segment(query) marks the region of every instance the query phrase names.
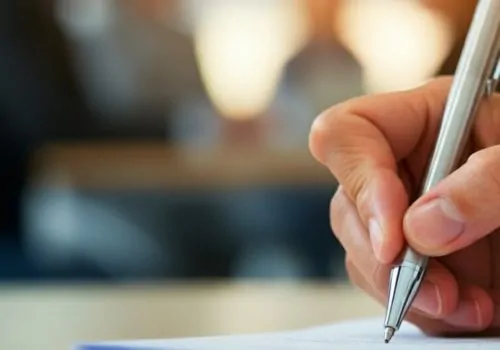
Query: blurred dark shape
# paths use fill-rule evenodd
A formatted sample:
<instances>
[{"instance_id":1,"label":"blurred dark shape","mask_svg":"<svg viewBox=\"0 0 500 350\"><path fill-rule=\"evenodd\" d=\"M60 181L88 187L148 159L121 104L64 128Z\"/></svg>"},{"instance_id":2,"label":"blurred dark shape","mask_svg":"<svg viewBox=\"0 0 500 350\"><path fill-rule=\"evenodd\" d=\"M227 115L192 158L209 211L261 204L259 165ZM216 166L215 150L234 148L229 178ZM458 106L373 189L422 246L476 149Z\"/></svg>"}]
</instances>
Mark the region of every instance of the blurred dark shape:
<instances>
[{"instance_id":1,"label":"blurred dark shape","mask_svg":"<svg viewBox=\"0 0 500 350\"><path fill-rule=\"evenodd\" d=\"M5 0L0 2L0 191L0 237L17 246L21 233L19 210L21 193L27 176L27 164L30 153L41 144L49 140L80 137L86 134L91 124L91 120L82 101L80 88L75 79L66 43L52 16L50 1L27 1Z\"/></svg>"},{"instance_id":2,"label":"blurred dark shape","mask_svg":"<svg viewBox=\"0 0 500 350\"><path fill-rule=\"evenodd\" d=\"M76 140L85 138L120 139L168 139L173 135L187 145L189 136L204 147L211 142L199 140L203 130L206 139L218 139L216 118L208 118L211 110L201 83L191 36L174 28L170 20L175 21L177 1L149 0L110 0L113 19L101 27L76 6L66 21L54 17L55 0L0 0L0 255L0 276L22 277L35 274L22 249L22 237L26 238L20 215L20 199L26 186L28 157L40 146L58 140ZM78 278L85 276L123 279L135 277L163 278L230 277L343 277L343 249L331 236L328 218L328 202L335 189L330 186L316 186L312 183L305 187L257 186L229 191L170 191L160 188L151 191L68 188L33 191L24 208L31 220L26 220L32 244L49 258L45 261L55 275ZM309 0L308 4L312 25L313 39L288 63L272 111L275 123L285 126L273 137L273 147L306 147L309 124L316 114L329 106L363 93L361 67L336 38L332 23L339 0ZM454 1L439 0L428 3L453 19L458 35L457 44L440 73L453 73L466 33L471 0L463 8ZM89 31L77 32L83 21ZM66 10L87 0L75 0ZM71 29L71 20L76 18L75 28ZM155 171L150 166L142 171Z\"/></svg>"},{"instance_id":3,"label":"blurred dark shape","mask_svg":"<svg viewBox=\"0 0 500 350\"><path fill-rule=\"evenodd\" d=\"M143 1L108 1L105 6L96 2L83 5L77 1L65 1L57 8L58 18L69 38L75 64L88 103L99 122L100 134L104 138L153 139L171 138L171 118L174 110L194 93L204 91L197 67L192 38L171 23L178 14L174 1Z\"/></svg>"},{"instance_id":4,"label":"blurred dark shape","mask_svg":"<svg viewBox=\"0 0 500 350\"><path fill-rule=\"evenodd\" d=\"M312 37L302 50L292 59L287 68L293 78L293 83L310 101L313 105L314 113L316 115L331 106L351 98L365 94L363 83L363 69L355 57L341 42L338 37L337 13L343 2L336 0L310 0L306 3Z\"/></svg>"},{"instance_id":5,"label":"blurred dark shape","mask_svg":"<svg viewBox=\"0 0 500 350\"><path fill-rule=\"evenodd\" d=\"M286 69L289 71L291 83L306 97L313 107L314 115L318 114L331 106L364 94L363 79L362 68L353 55L339 43L333 40L313 40L306 45L290 62Z\"/></svg>"}]
</instances>

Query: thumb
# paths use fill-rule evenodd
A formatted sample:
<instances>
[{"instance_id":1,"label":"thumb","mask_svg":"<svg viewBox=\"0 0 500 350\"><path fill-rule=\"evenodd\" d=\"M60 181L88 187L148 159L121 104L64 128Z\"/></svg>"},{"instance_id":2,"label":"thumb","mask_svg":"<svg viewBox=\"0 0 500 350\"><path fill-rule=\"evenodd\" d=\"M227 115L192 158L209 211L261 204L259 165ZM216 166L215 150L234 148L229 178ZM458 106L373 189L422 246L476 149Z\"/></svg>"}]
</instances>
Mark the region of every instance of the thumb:
<instances>
[{"instance_id":1,"label":"thumb","mask_svg":"<svg viewBox=\"0 0 500 350\"><path fill-rule=\"evenodd\" d=\"M500 146L494 146L478 152L472 155L465 164L424 195L411 206L404 217L404 229L407 241L412 247L420 252L429 256L443 256L467 247L490 233L500 226Z\"/></svg>"}]
</instances>

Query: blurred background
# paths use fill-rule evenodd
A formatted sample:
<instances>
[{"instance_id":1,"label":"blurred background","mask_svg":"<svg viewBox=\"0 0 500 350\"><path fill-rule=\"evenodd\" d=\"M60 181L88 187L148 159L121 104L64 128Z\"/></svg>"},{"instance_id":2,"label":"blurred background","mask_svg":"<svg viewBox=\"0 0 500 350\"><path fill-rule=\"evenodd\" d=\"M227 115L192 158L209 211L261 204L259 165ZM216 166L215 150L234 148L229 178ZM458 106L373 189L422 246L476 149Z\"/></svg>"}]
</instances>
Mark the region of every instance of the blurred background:
<instances>
[{"instance_id":1,"label":"blurred background","mask_svg":"<svg viewBox=\"0 0 500 350\"><path fill-rule=\"evenodd\" d=\"M437 75L453 73L476 1L434 0L33 0L29 1L5 0L0 2L0 272L1 281L102 280L111 281L215 278L232 280L258 278L344 280L344 252L331 234L328 216L330 198L335 191L336 181L312 159L307 148L309 128L316 115L326 108L354 96L414 87Z\"/></svg>"}]
</instances>

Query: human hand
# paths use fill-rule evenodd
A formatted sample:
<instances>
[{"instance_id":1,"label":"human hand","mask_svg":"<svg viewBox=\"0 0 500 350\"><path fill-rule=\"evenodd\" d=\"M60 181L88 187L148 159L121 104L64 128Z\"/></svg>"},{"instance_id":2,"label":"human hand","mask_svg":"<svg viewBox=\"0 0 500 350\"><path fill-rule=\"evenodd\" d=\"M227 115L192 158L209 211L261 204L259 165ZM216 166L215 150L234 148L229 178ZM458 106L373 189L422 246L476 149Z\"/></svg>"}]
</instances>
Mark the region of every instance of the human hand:
<instances>
[{"instance_id":1,"label":"human hand","mask_svg":"<svg viewBox=\"0 0 500 350\"><path fill-rule=\"evenodd\" d=\"M346 266L351 280L374 298L385 304L387 297L387 286L391 265L397 258L406 242L419 252L431 257L425 279L406 319L431 335L459 335L465 333L500 333L500 230L500 157L500 103L500 95L495 95L481 103L463 159L464 164L431 190L415 201L438 131L451 81L450 77L443 77L410 91L359 97L335 106L320 115L313 124L310 136L310 149L315 158L329 169L339 182L339 187L331 203L331 227L346 251Z\"/></svg>"}]
</instances>

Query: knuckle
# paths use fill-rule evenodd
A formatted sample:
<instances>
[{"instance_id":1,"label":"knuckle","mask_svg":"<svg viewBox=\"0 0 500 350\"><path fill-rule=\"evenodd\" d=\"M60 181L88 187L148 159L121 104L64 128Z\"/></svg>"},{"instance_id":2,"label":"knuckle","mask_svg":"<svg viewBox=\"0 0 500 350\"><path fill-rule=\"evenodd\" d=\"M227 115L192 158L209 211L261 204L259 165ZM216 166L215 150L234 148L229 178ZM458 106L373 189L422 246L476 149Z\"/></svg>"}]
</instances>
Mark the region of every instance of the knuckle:
<instances>
[{"instance_id":1,"label":"knuckle","mask_svg":"<svg viewBox=\"0 0 500 350\"><path fill-rule=\"evenodd\" d=\"M347 271L351 270L353 267L353 263L351 259L351 256L348 254L345 255L345 261L344 259L345 264L345 267Z\"/></svg>"},{"instance_id":2,"label":"knuckle","mask_svg":"<svg viewBox=\"0 0 500 350\"><path fill-rule=\"evenodd\" d=\"M333 234L338 237L338 233L341 227L340 222L345 213L346 206L342 204L344 195L343 190L340 185L336 193L333 197L330 203L330 224Z\"/></svg>"},{"instance_id":3,"label":"knuckle","mask_svg":"<svg viewBox=\"0 0 500 350\"><path fill-rule=\"evenodd\" d=\"M480 151L473 153L470 155L467 161L467 163L477 166L481 166L488 162L489 162L488 159L489 157L486 151L484 150L480 150Z\"/></svg>"},{"instance_id":4,"label":"knuckle","mask_svg":"<svg viewBox=\"0 0 500 350\"><path fill-rule=\"evenodd\" d=\"M315 118L311 126L309 136L309 148L313 156L320 162L325 163L328 155L327 153L331 148L332 142L337 142L341 136L345 133L343 125L342 118L346 113L346 103L340 105L334 106L322 112L319 116Z\"/></svg>"},{"instance_id":5,"label":"knuckle","mask_svg":"<svg viewBox=\"0 0 500 350\"><path fill-rule=\"evenodd\" d=\"M470 156L467 162L474 167L474 171L479 179L481 179L482 186L486 187L487 191L496 198L500 198L500 163L498 160L500 152L500 146L497 146L488 148L475 153Z\"/></svg>"},{"instance_id":6,"label":"knuckle","mask_svg":"<svg viewBox=\"0 0 500 350\"><path fill-rule=\"evenodd\" d=\"M352 204L346 192L343 187L344 186L339 185L338 189L332 199L330 203L330 226L333 234L342 244L349 233L350 232L345 232L349 229L346 224L346 218L350 215L349 211L355 209Z\"/></svg>"},{"instance_id":7,"label":"knuckle","mask_svg":"<svg viewBox=\"0 0 500 350\"><path fill-rule=\"evenodd\" d=\"M365 202L363 197L367 191L366 189L368 185L368 179L366 175L370 173L367 169L362 169L362 164L364 164L361 159L357 159L363 155L355 156L357 155L352 155L346 163L345 167L346 171L345 182L349 184L349 195L353 201L358 204Z\"/></svg>"},{"instance_id":8,"label":"knuckle","mask_svg":"<svg viewBox=\"0 0 500 350\"><path fill-rule=\"evenodd\" d=\"M353 262L348 255L347 257L346 255L345 263L345 267L349 280L355 285L364 289L365 283L366 285L365 280L363 276L358 270Z\"/></svg>"},{"instance_id":9,"label":"knuckle","mask_svg":"<svg viewBox=\"0 0 500 350\"><path fill-rule=\"evenodd\" d=\"M328 110L316 117L312 124L309 136L309 148L312 154L318 161L323 162L325 161L325 152L328 147L328 144L331 138L331 133L330 126L332 117L332 113Z\"/></svg>"},{"instance_id":10,"label":"knuckle","mask_svg":"<svg viewBox=\"0 0 500 350\"><path fill-rule=\"evenodd\" d=\"M369 190L370 182L374 179L366 174L372 173L366 161L362 159L364 155L354 152L342 160L342 174L336 178L344 190L339 195L345 200L350 200L355 204L360 214L368 213L370 204L367 200L367 196L369 195ZM362 214L362 218L365 219L365 218Z\"/></svg>"},{"instance_id":11,"label":"knuckle","mask_svg":"<svg viewBox=\"0 0 500 350\"><path fill-rule=\"evenodd\" d=\"M390 268L377 262L374 269L373 274L373 285L374 289L376 289L379 294L385 296L383 297L387 297L388 292L387 287L387 281L389 280L390 276Z\"/></svg>"},{"instance_id":12,"label":"knuckle","mask_svg":"<svg viewBox=\"0 0 500 350\"><path fill-rule=\"evenodd\" d=\"M309 139L309 147L310 151L317 161L327 166L332 174L340 184L344 185L348 196L352 200L357 202L358 196L367 185L366 173L379 162L387 163L369 153L370 145L379 146L371 133L371 126L367 125L364 119L352 113L356 101L349 101L329 109L318 116L312 124Z\"/></svg>"}]
</instances>

